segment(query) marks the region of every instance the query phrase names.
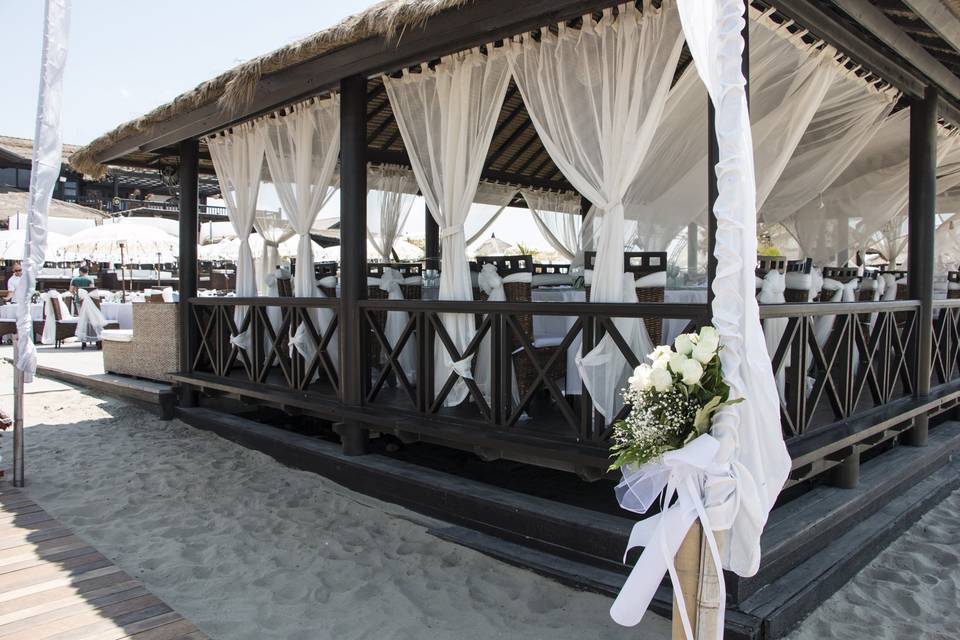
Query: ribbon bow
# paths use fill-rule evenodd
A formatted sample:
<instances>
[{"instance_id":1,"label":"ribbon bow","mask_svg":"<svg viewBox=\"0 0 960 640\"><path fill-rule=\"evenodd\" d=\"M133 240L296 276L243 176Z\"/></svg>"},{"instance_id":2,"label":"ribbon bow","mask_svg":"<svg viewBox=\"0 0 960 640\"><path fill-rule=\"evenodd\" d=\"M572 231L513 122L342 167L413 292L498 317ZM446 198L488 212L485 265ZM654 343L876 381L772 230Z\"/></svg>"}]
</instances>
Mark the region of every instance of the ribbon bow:
<instances>
[{"instance_id":1,"label":"ribbon bow","mask_svg":"<svg viewBox=\"0 0 960 640\"><path fill-rule=\"evenodd\" d=\"M495 264L489 263L485 263L482 267L478 279L478 285L488 296L488 301L506 301L505 292L503 286L503 280L499 275Z\"/></svg>"},{"instance_id":2,"label":"ribbon bow","mask_svg":"<svg viewBox=\"0 0 960 640\"><path fill-rule=\"evenodd\" d=\"M786 288L786 280L785 275L776 270L772 270L767 273L763 279L759 296L760 303L784 303L785 299L784 295Z\"/></svg>"},{"instance_id":3,"label":"ribbon bow","mask_svg":"<svg viewBox=\"0 0 960 640\"><path fill-rule=\"evenodd\" d=\"M710 469L720 448L719 440L705 433L680 449L665 453L660 462L646 464L627 471L615 491L621 507L637 513L644 513L660 497L662 512L634 524L624 556L634 547L645 547L610 610L613 621L625 626L633 626L639 623L648 608L664 574L669 573L684 630L688 640L693 640L692 628L683 599L674 561L677 552L690 527L699 517L718 576L723 576L719 550L704 504L703 487L708 474L717 471ZM719 608L718 639L722 638L723 622L723 605ZM720 583L720 603L725 601L722 577Z\"/></svg>"},{"instance_id":4,"label":"ribbon bow","mask_svg":"<svg viewBox=\"0 0 960 640\"><path fill-rule=\"evenodd\" d=\"M822 285L822 288L833 292L830 302L856 302L856 292L859 285L858 280L854 279L844 283L838 281L830 278L825 278Z\"/></svg>"},{"instance_id":5,"label":"ribbon bow","mask_svg":"<svg viewBox=\"0 0 960 640\"><path fill-rule=\"evenodd\" d=\"M387 292L391 299L403 299L403 295L400 286L404 281L404 279L398 270L388 267L383 270L379 283L380 290ZM400 293L399 298L393 298L398 291Z\"/></svg>"}]
</instances>

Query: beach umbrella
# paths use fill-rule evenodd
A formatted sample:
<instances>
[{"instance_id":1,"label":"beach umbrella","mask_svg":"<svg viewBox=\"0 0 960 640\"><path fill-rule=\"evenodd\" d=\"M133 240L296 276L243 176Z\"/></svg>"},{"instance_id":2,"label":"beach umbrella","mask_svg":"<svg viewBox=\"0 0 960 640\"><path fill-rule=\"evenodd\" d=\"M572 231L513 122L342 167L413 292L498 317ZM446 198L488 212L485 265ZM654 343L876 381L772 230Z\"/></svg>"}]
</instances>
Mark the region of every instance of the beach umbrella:
<instances>
[{"instance_id":1,"label":"beach umbrella","mask_svg":"<svg viewBox=\"0 0 960 640\"><path fill-rule=\"evenodd\" d=\"M175 261L179 248L179 239L159 229L149 226L129 223L127 224L106 224L84 230L65 239L58 249L56 255L59 260L74 261L89 259L95 262L121 262L121 258L124 263L162 263Z\"/></svg>"},{"instance_id":2,"label":"beach umbrella","mask_svg":"<svg viewBox=\"0 0 960 640\"><path fill-rule=\"evenodd\" d=\"M25 229L0 230L0 260L13 260L17 261L22 260L26 232ZM52 255L58 247L67 237L62 234L47 231L47 249L48 255Z\"/></svg>"},{"instance_id":3,"label":"beach umbrella","mask_svg":"<svg viewBox=\"0 0 960 640\"><path fill-rule=\"evenodd\" d=\"M517 254L519 252L517 248L509 243L499 239L494 234L489 239L485 241L473 250L473 255L478 256L497 256Z\"/></svg>"},{"instance_id":4,"label":"beach umbrella","mask_svg":"<svg viewBox=\"0 0 960 640\"><path fill-rule=\"evenodd\" d=\"M236 233L233 228L232 223L228 221L212 221L202 223L199 230L198 239L199 243L203 245L220 242L222 240L232 238L236 238Z\"/></svg>"},{"instance_id":5,"label":"beach umbrella","mask_svg":"<svg viewBox=\"0 0 960 640\"><path fill-rule=\"evenodd\" d=\"M104 223L104 225L113 224L146 226L159 229L173 236L179 236L179 220L157 217L132 217L116 217Z\"/></svg>"},{"instance_id":6,"label":"beach umbrella","mask_svg":"<svg viewBox=\"0 0 960 640\"><path fill-rule=\"evenodd\" d=\"M211 244L199 245L198 250L198 259L208 261L222 261L237 260L240 242L237 237L223 239ZM283 258L291 258L296 257L297 251L298 237L294 236L278 244L279 255ZM263 239L258 233L252 233L249 238L252 255L255 259L259 259L263 252ZM314 241L312 245L314 257L317 261L323 259L324 249Z\"/></svg>"}]
</instances>

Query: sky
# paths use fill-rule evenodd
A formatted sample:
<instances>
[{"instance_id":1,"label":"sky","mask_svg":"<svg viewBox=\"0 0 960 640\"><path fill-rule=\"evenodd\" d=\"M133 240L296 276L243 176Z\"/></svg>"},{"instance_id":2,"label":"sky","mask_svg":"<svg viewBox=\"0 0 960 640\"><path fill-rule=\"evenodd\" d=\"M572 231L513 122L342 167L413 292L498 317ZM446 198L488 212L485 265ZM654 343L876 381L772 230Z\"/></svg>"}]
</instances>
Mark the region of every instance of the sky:
<instances>
[{"instance_id":1,"label":"sky","mask_svg":"<svg viewBox=\"0 0 960 640\"><path fill-rule=\"evenodd\" d=\"M84 144L124 122L141 115L242 62L285 45L334 24L372 4L374 0L122 0L73 0L68 58L64 81L63 138L65 143ZM0 83L0 134L33 139L42 37L43 0L0 0L0 36L8 53ZM511 210L490 228L492 233L511 242L524 241L529 245L547 248L526 210ZM422 203L417 202L405 232L412 236L423 235ZM268 188L263 191L260 208L277 209L276 195ZM337 215L338 203L333 201L320 217Z\"/></svg>"}]
</instances>

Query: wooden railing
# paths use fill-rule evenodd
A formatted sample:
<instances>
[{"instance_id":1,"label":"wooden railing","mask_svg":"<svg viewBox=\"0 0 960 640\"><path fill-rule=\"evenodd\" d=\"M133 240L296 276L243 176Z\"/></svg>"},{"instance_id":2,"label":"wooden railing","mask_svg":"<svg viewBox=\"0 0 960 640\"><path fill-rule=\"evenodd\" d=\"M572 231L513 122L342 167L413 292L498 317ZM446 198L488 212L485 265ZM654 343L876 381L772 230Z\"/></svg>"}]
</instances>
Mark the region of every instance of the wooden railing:
<instances>
[{"instance_id":1,"label":"wooden railing","mask_svg":"<svg viewBox=\"0 0 960 640\"><path fill-rule=\"evenodd\" d=\"M631 352L613 320L620 318L682 319L692 329L709 320L706 304L588 304L557 302L463 302L411 300L361 300L362 401L349 406L342 402L340 378L355 373L344 371L332 344L337 329L339 300L328 298L194 298L189 302L199 338L193 352L193 372L214 387L256 397L337 420L360 420L376 431L431 438L474 450L484 458L506 457L597 476L605 466L610 424L596 412L585 388L567 389L550 372L579 340L586 351L608 334L632 367L646 355ZM829 470L850 454L894 437L925 406L916 397L916 345L919 301L882 302L761 305L761 320L769 327L779 322L784 332L771 359L781 392L781 419L785 440L794 459L794 482ZM960 379L960 300L935 304L934 385L950 384ZM524 327L530 316L569 317L569 327L549 356L541 356ZM476 380L452 374L435 381L437 354L445 354L450 361L470 360L475 371L482 352L489 359L490 387L482 390ZM463 314L474 320L476 333L463 351L457 348L443 324L443 314ZM382 321L390 310L407 314L400 340L390 346ZM302 326L316 354L308 361L290 348L290 335ZM467 401L450 408L444 402L461 382L466 386ZM401 366L401 352L410 345L415 351L415 375ZM514 374L522 364L531 372L520 394ZM248 330L251 349L238 348L230 339ZM333 321L320 327L314 314L320 308L332 313ZM245 310L240 323L234 319L237 308Z\"/></svg>"}]
</instances>

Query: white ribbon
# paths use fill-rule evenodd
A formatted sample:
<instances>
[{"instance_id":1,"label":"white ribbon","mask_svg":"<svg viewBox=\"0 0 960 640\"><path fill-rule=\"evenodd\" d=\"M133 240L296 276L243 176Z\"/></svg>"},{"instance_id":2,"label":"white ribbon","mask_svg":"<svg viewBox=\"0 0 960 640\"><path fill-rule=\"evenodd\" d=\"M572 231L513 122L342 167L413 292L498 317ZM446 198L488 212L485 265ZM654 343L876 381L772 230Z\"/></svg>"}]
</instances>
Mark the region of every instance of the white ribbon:
<instances>
[{"instance_id":1,"label":"white ribbon","mask_svg":"<svg viewBox=\"0 0 960 640\"><path fill-rule=\"evenodd\" d=\"M669 573L682 624L688 640L695 640L674 563L677 552L694 521L700 520L715 568L720 590L719 603L726 602L720 553L703 498L703 487L707 477L721 471L711 468L720 449L720 441L705 433L680 449L665 453L660 461L625 471L623 479L615 489L621 508L643 514L659 498L661 502L661 512L635 524L631 532L624 556L634 547L645 547L610 610L612 619L620 625L634 626L641 621L665 573ZM721 604L717 629L717 640L722 640L724 608Z\"/></svg>"},{"instance_id":2,"label":"white ribbon","mask_svg":"<svg viewBox=\"0 0 960 640\"><path fill-rule=\"evenodd\" d=\"M401 286L409 282L419 281L419 277L412 277L406 280L397 269L386 267L383 271L381 278L377 281L377 285L383 291L387 292L389 300L405 300ZM387 342L393 350L400 340L409 320L408 312L400 311L387 311L384 332ZM399 354L398 363L412 384L415 380L416 374L416 347L412 335ZM383 353L383 362L386 362L387 353Z\"/></svg>"},{"instance_id":3,"label":"white ribbon","mask_svg":"<svg viewBox=\"0 0 960 640\"><path fill-rule=\"evenodd\" d=\"M857 296L858 280L853 279L846 283L842 283L836 280L829 278L824 278L821 289L833 292L829 302L856 302ZM818 344L823 346L829 337L835 321L835 315L820 316L815 323L815 334Z\"/></svg>"},{"instance_id":4,"label":"white ribbon","mask_svg":"<svg viewBox=\"0 0 960 640\"><path fill-rule=\"evenodd\" d=\"M758 301L763 304L785 304L786 277L777 270L770 270L763 279L760 292L758 296ZM771 357L774 357L779 346L788 323L787 318L768 318L763 321L763 328L767 350ZM780 366L775 372L777 385L780 395L784 398L785 386L784 363L789 362L789 350Z\"/></svg>"},{"instance_id":5,"label":"white ribbon","mask_svg":"<svg viewBox=\"0 0 960 640\"><path fill-rule=\"evenodd\" d=\"M305 325L301 323L289 340L291 358L297 351L303 356L309 366L316 352L312 339ZM321 339L323 335L333 318L333 313L328 307L311 310L314 327ZM316 281L317 289L315 293L320 297L327 297L320 287L331 289L335 289L339 283L337 277L332 275L321 278ZM328 346L330 351L336 352L334 340L332 338ZM335 357L331 359L337 369L337 361Z\"/></svg>"}]
</instances>

